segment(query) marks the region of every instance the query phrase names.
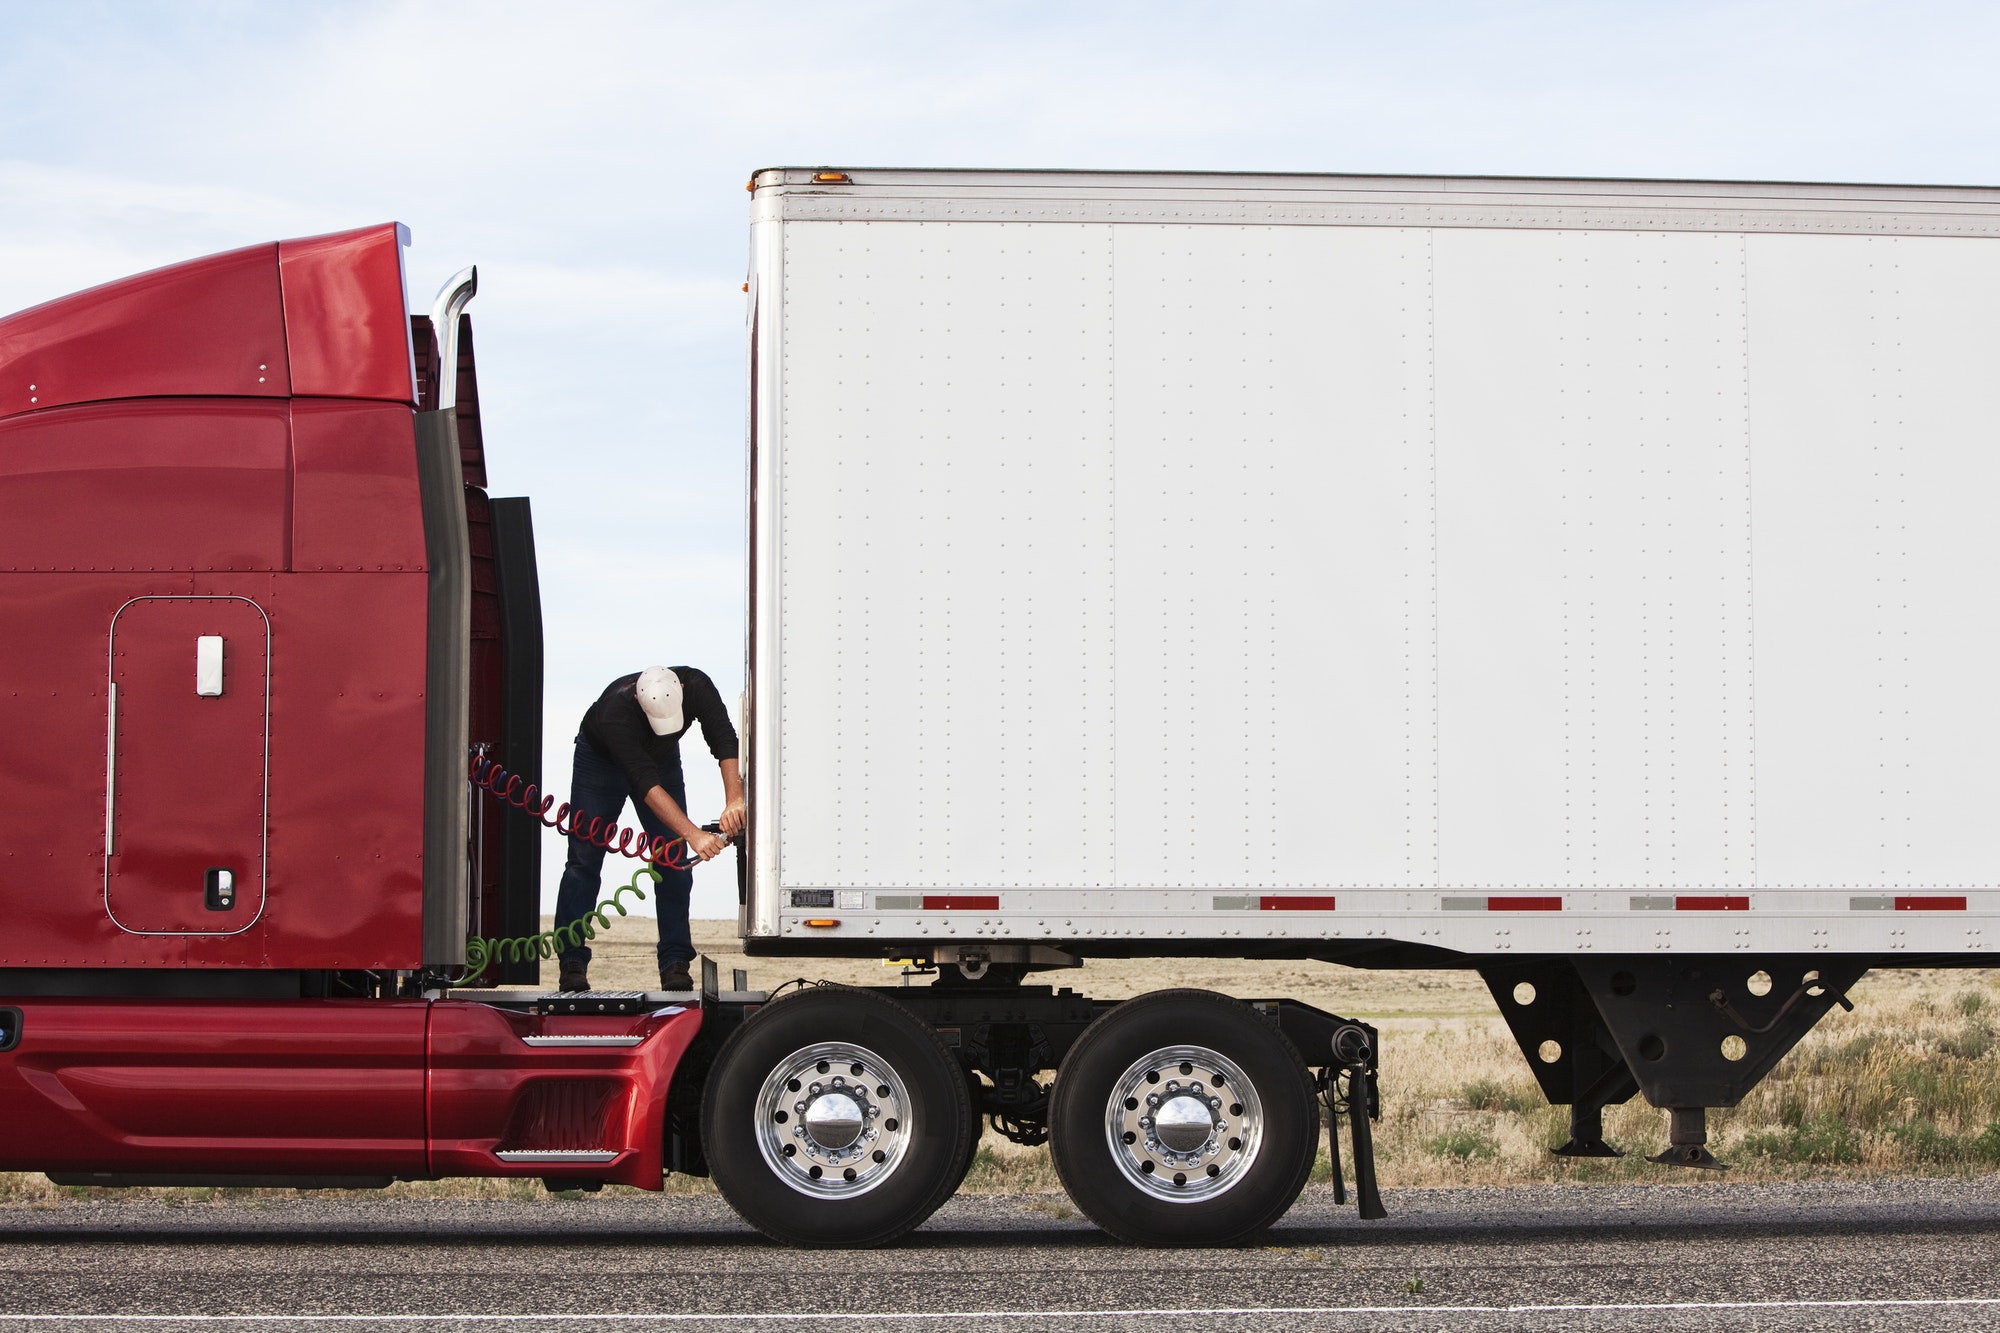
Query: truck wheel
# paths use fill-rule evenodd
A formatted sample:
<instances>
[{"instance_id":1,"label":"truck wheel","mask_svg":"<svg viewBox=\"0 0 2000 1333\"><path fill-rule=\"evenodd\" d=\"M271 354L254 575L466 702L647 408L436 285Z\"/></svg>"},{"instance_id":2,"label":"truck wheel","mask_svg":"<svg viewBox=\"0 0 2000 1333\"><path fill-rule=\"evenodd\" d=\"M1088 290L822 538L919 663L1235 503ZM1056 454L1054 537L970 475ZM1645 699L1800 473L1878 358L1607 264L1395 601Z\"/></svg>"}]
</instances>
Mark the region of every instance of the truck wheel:
<instances>
[{"instance_id":1,"label":"truck wheel","mask_svg":"<svg viewBox=\"0 0 2000 1333\"><path fill-rule=\"evenodd\" d=\"M702 1100L702 1134L710 1172L725 1198L745 1220L775 1241L800 1247L867 1247L888 1244L922 1223L948 1198L958 1183L970 1118L964 1073L936 1033L901 1005L865 991L822 985L773 1002L734 1033L718 1054Z\"/></svg>"},{"instance_id":2,"label":"truck wheel","mask_svg":"<svg viewBox=\"0 0 2000 1333\"><path fill-rule=\"evenodd\" d=\"M984 1089L977 1075L968 1070L964 1075L966 1082L969 1111L961 1159L955 1173L953 1193L962 1185L975 1160L985 1125L980 1109Z\"/></svg>"},{"instance_id":3,"label":"truck wheel","mask_svg":"<svg viewBox=\"0 0 2000 1333\"><path fill-rule=\"evenodd\" d=\"M1085 1031L1060 1065L1050 1103L1051 1151L1059 1176L1077 1206L1102 1229L1127 1243L1158 1246L1229 1245L1273 1225L1291 1206L1307 1181L1317 1150L1320 1125L1313 1084L1298 1052L1275 1026L1241 1003L1213 992L1185 989L1150 993L1110 1009Z\"/></svg>"}]
</instances>

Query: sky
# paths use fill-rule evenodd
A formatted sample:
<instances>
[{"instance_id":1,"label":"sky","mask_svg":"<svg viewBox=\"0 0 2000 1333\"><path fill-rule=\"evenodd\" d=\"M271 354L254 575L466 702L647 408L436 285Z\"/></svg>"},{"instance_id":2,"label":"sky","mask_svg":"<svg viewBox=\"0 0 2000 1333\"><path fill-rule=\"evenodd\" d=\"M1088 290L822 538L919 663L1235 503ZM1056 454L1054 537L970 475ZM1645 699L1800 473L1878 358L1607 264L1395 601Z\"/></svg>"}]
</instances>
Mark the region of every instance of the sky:
<instances>
[{"instance_id":1,"label":"sky","mask_svg":"<svg viewBox=\"0 0 2000 1333\"><path fill-rule=\"evenodd\" d=\"M157 265L253 243L397 220L411 227L410 299L422 311L449 274L477 262L482 290L472 306L492 492L533 498L547 638L545 774L564 793L575 721L606 682L652 662L701 666L733 701L743 683L746 178L764 166L1023 167L1758 179L2000 185L2000 6L1981 3L1700 2L1114 3L676 3L237 0L0 0L0 313ZM713 818L721 788L697 737L686 745L691 815ZM697 872L695 916L734 916L733 873L720 864ZM545 848L545 899L551 903L563 850L552 834Z\"/></svg>"}]
</instances>

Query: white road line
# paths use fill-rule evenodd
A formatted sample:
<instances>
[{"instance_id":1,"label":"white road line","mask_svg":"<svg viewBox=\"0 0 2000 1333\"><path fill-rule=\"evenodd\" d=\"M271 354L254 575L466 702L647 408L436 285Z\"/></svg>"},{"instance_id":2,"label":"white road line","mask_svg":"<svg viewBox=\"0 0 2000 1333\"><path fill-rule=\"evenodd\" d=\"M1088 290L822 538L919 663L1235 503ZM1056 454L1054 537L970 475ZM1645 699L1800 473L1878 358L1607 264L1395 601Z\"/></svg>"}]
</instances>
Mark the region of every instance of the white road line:
<instances>
[{"instance_id":1,"label":"white road line","mask_svg":"<svg viewBox=\"0 0 2000 1333\"><path fill-rule=\"evenodd\" d=\"M936 1319L1098 1318L1471 1313L1577 1313L1887 1309L2000 1306L2000 1297L1643 1303L1468 1305L1450 1304L1389 1306L1180 1308L1088 1310L975 1310L971 1311L671 1313L417 1314L0 1314L0 1322L156 1322L223 1323L482 1322L497 1323L582 1321L681 1322L836 1320L843 1322Z\"/></svg>"}]
</instances>

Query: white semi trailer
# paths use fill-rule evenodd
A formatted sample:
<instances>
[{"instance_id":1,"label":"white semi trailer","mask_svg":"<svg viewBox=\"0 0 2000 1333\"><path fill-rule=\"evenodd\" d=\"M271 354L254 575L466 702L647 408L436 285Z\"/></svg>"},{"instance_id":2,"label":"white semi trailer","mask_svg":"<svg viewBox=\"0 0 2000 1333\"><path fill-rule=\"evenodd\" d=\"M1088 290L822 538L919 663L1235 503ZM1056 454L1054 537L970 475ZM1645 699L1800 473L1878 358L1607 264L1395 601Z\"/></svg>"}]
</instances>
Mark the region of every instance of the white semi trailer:
<instances>
[{"instance_id":1,"label":"white semi trailer","mask_svg":"<svg viewBox=\"0 0 2000 1333\"><path fill-rule=\"evenodd\" d=\"M943 972L920 1016L976 1071L971 1103L1024 1141L1045 1139L1084 1211L1126 1237L1155 1241L1232 1237L1283 1212L1309 1167L1310 1064L1331 1104L1371 1033L1277 1001L1261 1007L1303 1056L1262 1041L1254 1007L1174 993L1107 1007L1021 981L1090 956L1303 957L1362 967L1472 967L1484 976L1550 1101L1573 1105L1571 1154L1604 1154L1600 1109L1639 1093L1672 1112L1666 1162L1708 1166L1703 1108L1732 1105L1872 966L1990 966L1999 937L2000 531L1993 369L2000 355L2000 190L1877 186L1324 176L771 169L752 177L749 734L753 814L741 927L753 954L912 957ZM732 1199L757 1190L717 1162Z\"/></svg>"}]
</instances>

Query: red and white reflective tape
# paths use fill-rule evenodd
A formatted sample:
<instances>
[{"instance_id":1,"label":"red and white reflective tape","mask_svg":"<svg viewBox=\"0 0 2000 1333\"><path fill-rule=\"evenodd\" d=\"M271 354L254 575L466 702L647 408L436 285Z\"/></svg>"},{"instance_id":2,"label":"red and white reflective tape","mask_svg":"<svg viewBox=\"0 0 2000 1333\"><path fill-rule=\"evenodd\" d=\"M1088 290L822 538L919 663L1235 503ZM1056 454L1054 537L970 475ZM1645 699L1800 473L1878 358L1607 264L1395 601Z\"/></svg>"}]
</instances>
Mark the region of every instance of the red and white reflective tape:
<instances>
[{"instance_id":1,"label":"red and white reflective tape","mask_svg":"<svg viewBox=\"0 0 2000 1333\"><path fill-rule=\"evenodd\" d=\"M1629 900L1630 911L1750 911L1749 895L1634 895Z\"/></svg>"},{"instance_id":2,"label":"red and white reflective tape","mask_svg":"<svg viewBox=\"0 0 2000 1333\"><path fill-rule=\"evenodd\" d=\"M1334 912L1338 902L1334 895L1291 893L1287 894L1242 894L1216 895L1212 897L1212 911L1293 911Z\"/></svg>"},{"instance_id":3,"label":"red and white reflective tape","mask_svg":"<svg viewBox=\"0 0 2000 1333\"><path fill-rule=\"evenodd\" d=\"M1967 911L1967 898L1961 895L1866 895L1850 897L1848 909L1856 911Z\"/></svg>"},{"instance_id":4,"label":"red and white reflective tape","mask_svg":"<svg viewBox=\"0 0 2000 1333\"><path fill-rule=\"evenodd\" d=\"M1559 895L1485 895L1481 896L1445 896L1440 901L1441 910L1450 911L1522 912L1531 911L1563 911L1563 898Z\"/></svg>"},{"instance_id":5,"label":"red and white reflective tape","mask_svg":"<svg viewBox=\"0 0 2000 1333\"><path fill-rule=\"evenodd\" d=\"M999 908L999 896L995 894L877 894L873 900L876 911L970 911L997 912Z\"/></svg>"}]
</instances>

